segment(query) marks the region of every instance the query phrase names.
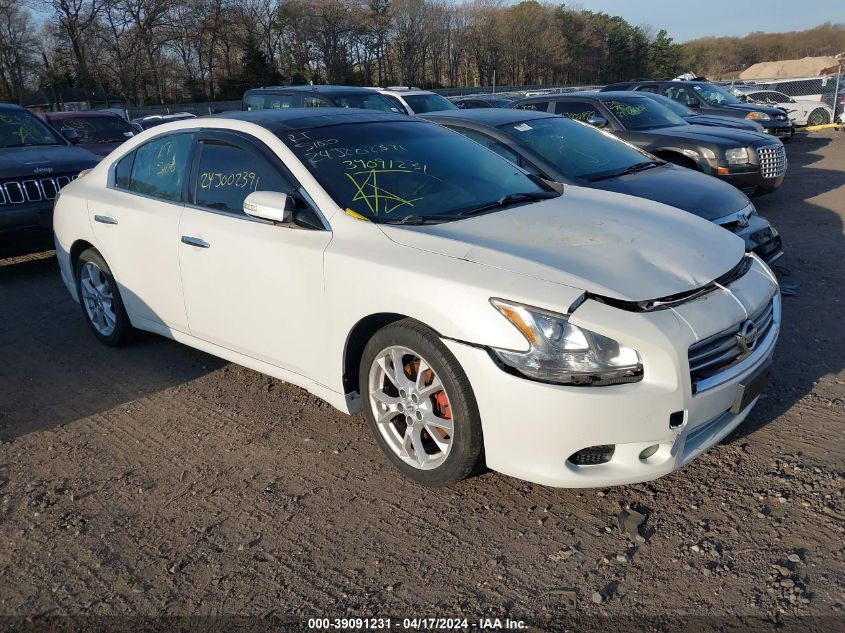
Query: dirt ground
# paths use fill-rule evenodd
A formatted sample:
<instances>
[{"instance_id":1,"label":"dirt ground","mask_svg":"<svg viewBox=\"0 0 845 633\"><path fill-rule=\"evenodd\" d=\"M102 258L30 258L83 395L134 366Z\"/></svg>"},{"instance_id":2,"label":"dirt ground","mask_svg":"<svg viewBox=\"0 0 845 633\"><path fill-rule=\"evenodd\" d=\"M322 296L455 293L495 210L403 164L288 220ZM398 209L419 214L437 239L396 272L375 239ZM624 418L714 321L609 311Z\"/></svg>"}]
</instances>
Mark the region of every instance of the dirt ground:
<instances>
[{"instance_id":1,"label":"dirt ground","mask_svg":"<svg viewBox=\"0 0 845 633\"><path fill-rule=\"evenodd\" d=\"M107 349L96 342L60 281L54 259L44 255L0 263L0 616L24 616L32 626L59 616L253 616L295 624L310 616L468 617L504 616L554 630L579 617L650 618L656 628L680 619L729 625L739 616L833 629L845 619L845 305L845 134L834 131L796 138L788 147L789 172L781 190L754 202L783 234L787 254L777 272L791 294L784 298L783 329L768 393L739 431L683 470L649 484L584 491L550 489L490 472L447 489L426 490L402 478L381 456L361 416L348 418L300 389L152 335L125 349ZM625 506L645 513L647 542L635 540L618 529L617 514ZM23 621L6 618L0 624L14 628Z\"/></svg>"}]
</instances>

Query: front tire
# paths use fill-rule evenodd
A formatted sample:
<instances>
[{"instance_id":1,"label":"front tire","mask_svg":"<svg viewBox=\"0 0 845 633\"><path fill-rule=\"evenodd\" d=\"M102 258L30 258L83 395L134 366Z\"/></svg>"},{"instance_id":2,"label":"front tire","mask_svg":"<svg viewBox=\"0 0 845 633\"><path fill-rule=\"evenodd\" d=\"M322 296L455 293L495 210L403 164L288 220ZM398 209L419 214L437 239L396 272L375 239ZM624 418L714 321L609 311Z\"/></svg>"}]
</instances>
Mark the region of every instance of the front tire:
<instances>
[{"instance_id":1,"label":"front tire","mask_svg":"<svg viewBox=\"0 0 845 633\"><path fill-rule=\"evenodd\" d=\"M483 466L483 437L478 407L467 376L455 358L430 329L413 320L406 319L386 326L375 334L365 347L359 368L359 387L365 416L379 445L389 460L403 473L418 483L428 486L441 486L451 484L471 476Z\"/></svg>"},{"instance_id":2,"label":"front tire","mask_svg":"<svg viewBox=\"0 0 845 633\"><path fill-rule=\"evenodd\" d=\"M816 108L818 109L813 110L809 116L808 115L807 124L808 126L823 125L830 123L830 117L829 113L825 110L821 108Z\"/></svg>"},{"instance_id":3,"label":"front tire","mask_svg":"<svg viewBox=\"0 0 845 633\"><path fill-rule=\"evenodd\" d=\"M81 253L76 263L75 270L76 286L84 318L90 329L99 340L106 345L116 347L127 343L134 333L119 292L118 286L107 264L96 249L90 248Z\"/></svg>"}]
</instances>

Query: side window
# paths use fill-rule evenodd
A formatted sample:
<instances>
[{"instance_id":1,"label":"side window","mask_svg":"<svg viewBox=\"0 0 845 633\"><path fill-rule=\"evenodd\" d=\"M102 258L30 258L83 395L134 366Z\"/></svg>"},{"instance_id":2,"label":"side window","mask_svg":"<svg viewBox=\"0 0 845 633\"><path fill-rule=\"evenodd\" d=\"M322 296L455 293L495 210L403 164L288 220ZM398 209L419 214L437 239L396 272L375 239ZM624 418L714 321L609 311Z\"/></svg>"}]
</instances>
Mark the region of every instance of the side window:
<instances>
[{"instance_id":1,"label":"side window","mask_svg":"<svg viewBox=\"0 0 845 633\"><path fill-rule=\"evenodd\" d=\"M131 173L136 152L133 151L118 161L114 170L114 186L119 189L128 189L130 183Z\"/></svg>"},{"instance_id":2,"label":"side window","mask_svg":"<svg viewBox=\"0 0 845 633\"><path fill-rule=\"evenodd\" d=\"M685 87L681 86L670 86L665 89L664 95L686 106L691 106L698 103L697 99L691 95Z\"/></svg>"},{"instance_id":3,"label":"side window","mask_svg":"<svg viewBox=\"0 0 845 633\"><path fill-rule=\"evenodd\" d=\"M254 94L246 96L244 100L247 110L280 109L297 107L297 96L289 94Z\"/></svg>"},{"instance_id":4,"label":"side window","mask_svg":"<svg viewBox=\"0 0 845 633\"><path fill-rule=\"evenodd\" d=\"M134 192L156 197L169 201L181 201L182 191L190 149L193 138L193 134L174 134L160 137L141 146L134 152L135 157L128 189Z\"/></svg>"},{"instance_id":5,"label":"side window","mask_svg":"<svg viewBox=\"0 0 845 633\"><path fill-rule=\"evenodd\" d=\"M656 85L644 85L646 86L641 86L637 88L638 91L647 92L657 94L659 91L659 87Z\"/></svg>"},{"instance_id":6,"label":"side window","mask_svg":"<svg viewBox=\"0 0 845 633\"><path fill-rule=\"evenodd\" d=\"M530 110L535 111L546 112L548 111L549 101L536 101L520 104L514 107L517 109Z\"/></svg>"},{"instance_id":7,"label":"side window","mask_svg":"<svg viewBox=\"0 0 845 633\"><path fill-rule=\"evenodd\" d=\"M494 139L482 133L472 130L464 128L451 128L463 135L484 146L517 165L519 164L520 158L516 153Z\"/></svg>"},{"instance_id":8,"label":"side window","mask_svg":"<svg viewBox=\"0 0 845 633\"><path fill-rule=\"evenodd\" d=\"M565 101L558 101L555 105L555 113L575 120L585 122L590 118L598 114L596 106L587 102Z\"/></svg>"},{"instance_id":9,"label":"side window","mask_svg":"<svg viewBox=\"0 0 845 633\"><path fill-rule=\"evenodd\" d=\"M208 140L200 143L200 152L197 176L197 182L193 184L195 205L236 214L243 214L243 200L253 191L266 191L287 192L293 187L276 168L256 152L225 142Z\"/></svg>"}]
</instances>

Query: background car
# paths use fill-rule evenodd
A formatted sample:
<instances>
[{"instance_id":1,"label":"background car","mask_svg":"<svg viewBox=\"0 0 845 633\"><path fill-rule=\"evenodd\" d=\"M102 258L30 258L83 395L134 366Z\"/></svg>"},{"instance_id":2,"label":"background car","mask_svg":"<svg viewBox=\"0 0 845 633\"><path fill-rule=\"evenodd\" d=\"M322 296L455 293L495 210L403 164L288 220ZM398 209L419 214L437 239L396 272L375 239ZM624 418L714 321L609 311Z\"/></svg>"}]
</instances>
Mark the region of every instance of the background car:
<instances>
[{"instance_id":1,"label":"background car","mask_svg":"<svg viewBox=\"0 0 845 633\"><path fill-rule=\"evenodd\" d=\"M77 177L80 172L96 165L100 158L87 150L73 145L55 130L27 110L17 105L0 104L0 259L53 248L52 218L54 201L59 191Z\"/></svg>"},{"instance_id":2,"label":"background car","mask_svg":"<svg viewBox=\"0 0 845 633\"><path fill-rule=\"evenodd\" d=\"M715 176L737 187L750 196L772 192L782 185L787 166L786 155L782 142L768 135L727 128L693 125L652 99L634 92L584 92L540 96L515 102L513 108L552 112L600 127L662 159Z\"/></svg>"},{"instance_id":3,"label":"background car","mask_svg":"<svg viewBox=\"0 0 845 633\"><path fill-rule=\"evenodd\" d=\"M733 128L760 133L765 131L761 124L751 120L729 117L703 114L665 96L647 91L637 92L654 100L683 118L691 125L698 125Z\"/></svg>"},{"instance_id":4,"label":"background car","mask_svg":"<svg viewBox=\"0 0 845 633\"><path fill-rule=\"evenodd\" d=\"M278 86L247 90L243 95L242 110L336 107L377 110L387 112L402 112L401 106L372 88L328 85L302 85L298 86Z\"/></svg>"},{"instance_id":5,"label":"background car","mask_svg":"<svg viewBox=\"0 0 845 633\"><path fill-rule=\"evenodd\" d=\"M102 156L106 155L123 142L141 130L133 125L117 114L109 112L89 111L82 112L47 112L43 116L50 125L64 136L68 130L73 130L76 138L69 138L71 142Z\"/></svg>"},{"instance_id":6,"label":"background car","mask_svg":"<svg viewBox=\"0 0 845 633\"><path fill-rule=\"evenodd\" d=\"M179 113L167 114L161 115L157 114L140 117L131 120L131 124L138 126L141 130L145 130L169 122L182 120L196 118L195 114L184 112Z\"/></svg>"},{"instance_id":7,"label":"background car","mask_svg":"<svg viewBox=\"0 0 845 633\"><path fill-rule=\"evenodd\" d=\"M385 88L376 88L380 93L393 99L400 103L407 114L419 114L429 112L456 109L457 106L445 98L438 94L433 92L411 87L405 87L393 86Z\"/></svg>"},{"instance_id":8,"label":"background car","mask_svg":"<svg viewBox=\"0 0 845 633\"><path fill-rule=\"evenodd\" d=\"M451 100L458 108L463 109L486 108L505 108L510 107L514 100L512 99L487 95L455 98Z\"/></svg>"},{"instance_id":9,"label":"background car","mask_svg":"<svg viewBox=\"0 0 845 633\"><path fill-rule=\"evenodd\" d=\"M57 253L61 275L91 332L102 344L125 344L137 326L300 386L349 414L361 409L388 462L425 486L446 485L471 475L484 466L544 485L590 487L649 480L679 468L725 437L745 419L761 395L780 328L780 299L776 279L760 258L745 253L741 239L702 219L655 202L578 186L560 192L461 135L407 115L344 109L239 112L168 124L129 140L63 193L56 205Z\"/></svg>"},{"instance_id":10,"label":"background car","mask_svg":"<svg viewBox=\"0 0 845 633\"><path fill-rule=\"evenodd\" d=\"M805 99L796 99L776 90L751 90L741 92L748 100L773 106L783 109L792 122L797 126L816 125L822 125L833 122L833 109L822 102Z\"/></svg>"},{"instance_id":11,"label":"background car","mask_svg":"<svg viewBox=\"0 0 845 633\"><path fill-rule=\"evenodd\" d=\"M664 161L612 135L585 124L552 114L510 109L473 109L473 110L432 113L423 117L463 134L494 151L531 173L550 181L618 192L660 202L689 212L720 225L743 238L748 249L770 263L783 254L781 237L765 218L759 216L750 200L736 188L700 173Z\"/></svg>"},{"instance_id":12,"label":"background car","mask_svg":"<svg viewBox=\"0 0 845 633\"><path fill-rule=\"evenodd\" d=\"M781 139L788 139L793 135L794 129L786 114L780 109L765 105L744 103L732 94L727 88L705 81L686 81L671 80L667 81L636 81L615 83L602 88L601 91L619 91L624 90L652 92L666 96L703 114L731 117L755 121L763 126L766 133Z\"/></svg>"}]
</instances>

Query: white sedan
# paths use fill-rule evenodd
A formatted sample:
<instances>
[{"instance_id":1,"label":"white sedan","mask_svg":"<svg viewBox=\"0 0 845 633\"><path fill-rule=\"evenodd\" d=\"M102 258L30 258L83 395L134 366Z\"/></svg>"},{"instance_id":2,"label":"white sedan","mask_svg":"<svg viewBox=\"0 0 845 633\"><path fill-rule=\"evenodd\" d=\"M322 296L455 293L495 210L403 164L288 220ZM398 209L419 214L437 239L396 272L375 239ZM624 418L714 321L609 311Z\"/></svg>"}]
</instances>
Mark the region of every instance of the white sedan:
<instances>
[{"instance_id":1,"label":"white sedan","mask_svg":"<svg viewBox=\"0 0 845 633\"><path fill-rule=\"evenodd\" d=\"M61 274L96 338L108 345L124 344L136 329L151 331L305 388L346 413L362 410L389 461L414 480L431 486L452 483L486 467L517 477L551 486L590 487L650 480L681 467L737 427L752 409L764 387L780 324L779 288L770 270L731 233L691 214L639 198L571 186L562 193L465 137L414 117L356 110L294 110L233 113L161 125L128 140L96 167L63 190L55 208L55 236Z\"/></svg>"},{"instance_id":2,"label":"white sedan","mask_svg":"<svg viewBox=\"0 0 845 633\"><path fill-rule=\"evenodd\" d=\"M786 111L789 118L795 125L799 126L827 124L833 122L833 109L817 100L794 98L784 93L772 90L759 90L743 93L750 99L757 102L778 107Z\"/></svg>"}]
</instances>

